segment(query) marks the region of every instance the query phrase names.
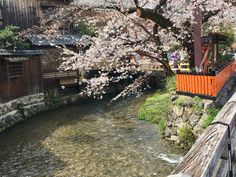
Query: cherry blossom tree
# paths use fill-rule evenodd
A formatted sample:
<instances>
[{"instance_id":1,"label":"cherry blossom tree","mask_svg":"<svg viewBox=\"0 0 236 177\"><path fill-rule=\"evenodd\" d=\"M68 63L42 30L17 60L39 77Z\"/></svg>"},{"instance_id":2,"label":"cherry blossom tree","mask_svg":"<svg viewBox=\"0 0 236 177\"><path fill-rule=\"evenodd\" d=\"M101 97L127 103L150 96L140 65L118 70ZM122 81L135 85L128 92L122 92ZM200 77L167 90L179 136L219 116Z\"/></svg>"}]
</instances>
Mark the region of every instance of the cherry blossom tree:
<instances>
[{"instance_id":1,"label":"cherry blossom tree","mask_svg":"<svg viewBox=\"0 0 236 177\"><path fill-rule=\"evenodd\" d=\"M57 35L66 29L77 26L80 22L84 22L95 29L97 36L82 36L91 42L90 48L85 51L74 51L63 47L59 47L63 52L61 70L78 70L82 72L95 69L99 69L100 77L93 78L88 80L84 79L87 84L87 88L85 92L89 95L99 95L103 93L103 88L109 85L110 82L117 82L122 79L130 77L130 73L139 72L139 67L130 64L127 60L131 56L137 54L147 57L163 65L164 70L167 75L174 75L165 57L163 57L163 53L169 50L173 45L178 44L182 45L187 51L190 57L190 61L193 61L193 37L194 13L199 7L203 16L202 23L209 23L212 28L211 31L217 31L219 23L236 23L236 5L234 0L145 0L89 0L75 0L72 4L58 9L42 21L41 27L33 28L34 32L40 33L49 36ZM126 95L128 93L138 92L138 89L145 79L150 76L151 72L148 72L137 79L132 85L127 87L118 97ZM116 73L117 77L108 77L111 72Z\"/></svg>"}]
</instances>

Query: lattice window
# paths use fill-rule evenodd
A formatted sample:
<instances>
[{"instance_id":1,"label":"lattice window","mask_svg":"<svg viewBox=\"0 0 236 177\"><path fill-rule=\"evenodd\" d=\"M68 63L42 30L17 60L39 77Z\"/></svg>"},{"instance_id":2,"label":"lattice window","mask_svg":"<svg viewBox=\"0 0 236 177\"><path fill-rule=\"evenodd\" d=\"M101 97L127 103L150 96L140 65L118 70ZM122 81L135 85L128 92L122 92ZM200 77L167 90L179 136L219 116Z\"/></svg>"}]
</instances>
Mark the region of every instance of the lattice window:
<instances>
[{"instance_id":1,"label":"lattice window","mask_svg":"<svg viewBox=\"0 0 236 177\"><path fill-rule=\"evenodd\" d=\"M21 77L23 73L22 64L22 62L9 62L8 65L8 77L9 79L14 78Z\"/></svg>"}]
</instances>

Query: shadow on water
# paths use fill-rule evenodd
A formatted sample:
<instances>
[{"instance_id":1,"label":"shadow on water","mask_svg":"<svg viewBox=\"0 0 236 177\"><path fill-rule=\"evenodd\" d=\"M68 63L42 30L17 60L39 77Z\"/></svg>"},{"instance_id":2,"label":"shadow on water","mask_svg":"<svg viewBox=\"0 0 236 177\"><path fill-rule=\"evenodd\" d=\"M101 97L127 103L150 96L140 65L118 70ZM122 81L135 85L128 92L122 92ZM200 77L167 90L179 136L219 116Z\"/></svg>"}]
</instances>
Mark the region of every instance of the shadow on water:
<instances>
[{"instance_id":1,"label":"shadow on water","mask_svg":"<svg viewBox=\"0 0 236 177\"><path fill-rule=\"evenodd\" d=\"M183 152L177 149L161 139L158 134L154 125L137 120L137 110L143 102L145 97L135 99L131 99L120 101L110 106L106 106L109 99L101 100L90 100L79 103L75 105L42 114L20 124L0 135L0 176L20 177L31 176L76 176L103 177L123 176L127 177L132 176L157 176L161 177L166 175L171 172L181 156Z\"/></svg>"}]
</instances>

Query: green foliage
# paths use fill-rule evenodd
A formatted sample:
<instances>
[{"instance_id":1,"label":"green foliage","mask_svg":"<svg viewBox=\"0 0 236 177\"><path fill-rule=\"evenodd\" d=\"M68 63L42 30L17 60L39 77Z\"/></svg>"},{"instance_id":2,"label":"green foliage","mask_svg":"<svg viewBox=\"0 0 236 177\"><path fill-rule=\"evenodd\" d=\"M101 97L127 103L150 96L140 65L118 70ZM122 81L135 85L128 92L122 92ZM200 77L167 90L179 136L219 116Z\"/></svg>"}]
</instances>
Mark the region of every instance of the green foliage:
<instances>
[{"instance_id":1,"label":"green foliage","mask_svg":"<svg viewBox=\"0 0 236 177\"><path fill-rule=\"evenodd\" d=\"M228 61L234 57L234 55L232 54L227 54L227 52L224 56L221 52L220 54L219 57L219 64L222 64Z\"/></svg>"},{"instance_id":2,"label":"green foliage","mask_svg":"<svg viewBox=\"0 0 236 177\"><path fill-rule=\"evenodd\" d=\"M196 96L194 98L193 108L196 113L197 113L201 112L202 108L202 101L200 97Z\"/></svg>"},{"instance_id":3,"label":"green foliage","mask_svg":"<svg viewBox=\"0 0 236 177\"><path fill-rule=\"evenodd\" d=\"M74 29L76 33L78 33L82 35L87 35L93 37L97 36L97 34L94 28L88 25L84 22L79 22L75 27L75 29Z\"/></svg>"},{"instance_id":4,"label":"green foliage","mask_svg":"<svg viewBox=\"0 0 236 177\"><path fill-rule=\"evenodd\" d=\"M19 38L19 28L15 26L6 26L4 29L0 30L0 49L16 50L20 50L29 48L29 44L23 41L23 40Z\"/></svg>"},{"instance_id":5,"label":"green foliage","mask_svg":"<svg viewBox=\"0 0 236 177\"><path fill-rule=\"evenodd\" d=\"M163 117L159 122L158 125L158 130L161 132L159 133L163 135L165 131L167 122L166 120L167 119Z\"/></svg>"},{"instance_id":6,"label":"green foliage","mask_svg":"<svg viewBox=\"0 0 236 177\"><path fill-rule=\"evenodd\" d=\"M176 77L174 76L170 77L167 77L166 82L166 89L169 93L170 92L176 91Z\"/></svg>"},{"instance_id":7,"label":"green foliage","mask_svg":"<svg viewBox=\"0 0 236 177\"><path fill-rule=\"evenodd\" d=\"M170 52L174 52L175 50L179 50L183 47L179 44L176 44L172 46L171 45Z\"/></svg>"},{"instance_id":8,"label":"green foliage","mask_svg":"<svg viewBox=\"0 0 236 177\"><path fill-rule=\"evenodd\" d=\"M187 105L193 105L193 99L192 98L187 96L179 95L177 99L175 100L174 104L179 107L183 107Z\"/></svg>"},{"instance_id":9,"label":"green foliage","mask_svg":"<svg viewBox=\"0 0 236 177\"><path fill-rule=\"evenodd\" d=\"M184 144L186 148L190 148L194 143L196 138L192 128L191 127L187 125L183 125L183 126L179 128L178 133L179 131L179 136L181 143L183 143Z\"/></svg>"},{"instance_id":10,"label":"green foliage","mask_svg":"<svg viewBox=\"0 0 236 177\"><path fill-rule=\"evenodd\" d=\"M166 125L166 119L169 107L171 102L170 103L170 98L168 94L166 93L157 93L152 96L153 97L148 98L144 104L141 108L139 112L139 119L148 121L157 124L159 129L161 133L165 133L164 132Z\"/></svg>"},{"instance_id":11,"label":"green foliage","mask_svg":"<svg viewBox=\"0 0 236 177\"><path fill-rule=\"evenodd\" d=\"M213 108L212 109L208 109L207 112L207 116L203 123L203 128L207 128L212 121L213 121L220 110L221 109Z\"/></svg>"},{"instance_id":12,"label":"green foliage","mask_svg":"<svg viewBox=\"0 0 236 177\"><path fill-rule=\"evenodd\" d=\"M48 90L45 94L45 99L47 104L56 104L61 102L62 100L62 98L59 94L57 90Z\"/></svg>"},{"instance_id":13,"label":"green foliage","mask_svg":"<svg viewBox=\"0 0 236 177\"><path fill-rule=\"evenodd\" d=\"M228 40L228 45L231 45L234 41L235 40L234 37L234 30L232 25L228 24L221 24L220 27L219 31L225 34L226 36L227 34Z\"/></svg>"}]
</instances>

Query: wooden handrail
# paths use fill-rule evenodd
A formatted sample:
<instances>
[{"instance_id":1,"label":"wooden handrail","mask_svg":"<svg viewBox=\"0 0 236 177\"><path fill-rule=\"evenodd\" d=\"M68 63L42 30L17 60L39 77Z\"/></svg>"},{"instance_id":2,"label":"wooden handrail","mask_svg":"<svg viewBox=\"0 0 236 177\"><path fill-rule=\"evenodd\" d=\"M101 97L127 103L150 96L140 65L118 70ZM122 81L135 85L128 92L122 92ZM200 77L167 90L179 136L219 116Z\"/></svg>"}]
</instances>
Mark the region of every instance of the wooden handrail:
<instances>
[{"instance_id":1,"label":"wooden handrail","mask_svg":"<svg viewBox=\"0 0 236 177\"><path fill-rule=\"evenodd\" d=\"M236 120L236 92L218 114L213 122L213 124L208 127L193 146L183 159L177 166L173 172L169 177L176 176L180 176L184 174L190 177L211 177L215 176L222 177L226 177L229 172L229 165L231 161L228 154L228 143L231 139L231 150L233 146L234 148L236 132L235 130ZM229 135L228 127L229 126L230 133ZM235 167L234 170L233 175L235 171ZM233 154L233 152L230 153Z\"/></svg>"}]
</instances>

